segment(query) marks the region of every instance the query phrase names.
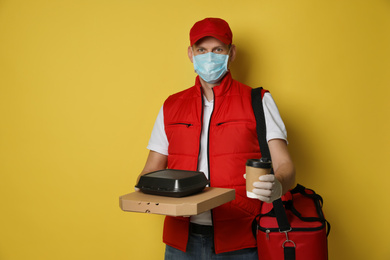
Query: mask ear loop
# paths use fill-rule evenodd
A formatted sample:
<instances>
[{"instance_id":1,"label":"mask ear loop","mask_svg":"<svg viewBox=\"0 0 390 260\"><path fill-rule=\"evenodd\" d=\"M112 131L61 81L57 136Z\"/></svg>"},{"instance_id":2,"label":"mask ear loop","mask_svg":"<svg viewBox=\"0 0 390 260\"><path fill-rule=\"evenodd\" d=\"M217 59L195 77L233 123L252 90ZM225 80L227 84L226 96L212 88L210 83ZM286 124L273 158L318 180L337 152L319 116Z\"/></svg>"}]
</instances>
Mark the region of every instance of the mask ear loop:
<instances>
[{"instance_id":1,"label":"mask ear loop","mask_svg":"<svg viewBox=\"0 0 390 260\"><path fill-rule=\"evenodd\" d=\"M199 75L196 68L197 68L197 63L195 57L194 50L194 46L195 45L191 46L192 56L192 61L194 69L194 72Z\"/></svg>"},{"instance_id":2,"label":"mask ear loop","mask_svg":"<svg viewBox=\"0 0 390 260\"><path fill-rule=\"evenodd\" d=\"M230 65L231 61L230 63L231 56L230 56L232 44L229 44L229 50L227 55L229 56L228 59L226 67L229 72Z\"/></svg>"}]
</instances>

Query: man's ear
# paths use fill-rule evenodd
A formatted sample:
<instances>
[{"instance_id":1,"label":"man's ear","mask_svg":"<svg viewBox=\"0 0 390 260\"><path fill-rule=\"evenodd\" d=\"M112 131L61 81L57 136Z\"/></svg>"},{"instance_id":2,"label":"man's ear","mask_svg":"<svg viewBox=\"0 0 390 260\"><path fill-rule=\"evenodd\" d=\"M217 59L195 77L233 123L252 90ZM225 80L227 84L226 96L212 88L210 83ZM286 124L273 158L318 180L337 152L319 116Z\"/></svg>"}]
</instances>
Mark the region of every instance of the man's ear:
<instances>
[{"instance_id":1,"label":"man's ear","mask_svg":"<svg viewBox=\"0 0 390 260\"><path fill-rule=\"evenodd\" d=\"M189 46L188 49L188 56L191 62L193 63L193 51L191 46Z\"/></svg>"},{"instance_id":2,"label":"man's ear","mask_svg":"<svg viewBox=\"0 0 390 260\"><path fill-rule=\"evenodd\" d=\"M230 48L230 57L229 61L232 62L233 62L236 56L236 47L233 43Z\"/></svg>"}]
</instances>

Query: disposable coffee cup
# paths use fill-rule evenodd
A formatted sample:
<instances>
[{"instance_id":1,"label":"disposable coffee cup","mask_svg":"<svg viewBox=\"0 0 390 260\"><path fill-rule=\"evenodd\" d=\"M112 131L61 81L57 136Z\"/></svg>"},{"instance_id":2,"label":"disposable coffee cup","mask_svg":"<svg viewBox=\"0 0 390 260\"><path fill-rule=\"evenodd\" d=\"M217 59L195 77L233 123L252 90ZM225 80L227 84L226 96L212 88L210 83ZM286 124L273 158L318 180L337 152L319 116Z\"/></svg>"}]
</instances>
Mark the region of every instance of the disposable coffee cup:
<instances>
[{"instance_id":1,"label":"disposable coffee cup","mask_svg":"<svg viewBox=\"0 0 390 260\"><path fill-rule=\"evenodd\" d=\"M259 198L257 197L259 196L252 192L254 188L253 183L259 181L259 177L263 175L270 174L272 166L272 162L267 158L263 158L259 159L251 159L247 160L246 167L246 187L247 197L252 198Z\"/></svg>"}]
</instances>

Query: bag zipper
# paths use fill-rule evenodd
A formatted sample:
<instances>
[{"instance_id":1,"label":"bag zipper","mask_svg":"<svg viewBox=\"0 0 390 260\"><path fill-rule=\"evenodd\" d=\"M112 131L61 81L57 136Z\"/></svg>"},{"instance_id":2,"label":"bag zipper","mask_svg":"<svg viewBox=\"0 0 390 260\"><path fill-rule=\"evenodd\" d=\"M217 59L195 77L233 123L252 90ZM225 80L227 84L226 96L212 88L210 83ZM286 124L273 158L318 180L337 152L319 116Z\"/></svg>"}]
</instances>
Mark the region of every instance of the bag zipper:
<instances>
[{"instance_id":1,"label":"bag zipper","mask_svg":"<svg viewBox=\"0 0 390 260\"><path fill-rule=\"evenodd\" d=\"M266 239L269 240L269 233L272 232L268 229L265 230L266 235Z\"/></svg>"},{"instance_id":2,"label":"bag zipper","mask_svg":"<svg viewBox=\"0 0 390 260\"><path fill-rule=\"evenodd\" d=\"M291 231L289 232L307 231L317 231L323 229L325 226L325 222L322 222L321 220L322 225L318 227L302 228L291 228ZM265 228L258 225L257 228L257 230L260 230L261 232L265 232L268 238L271 232L279 232L279 228Z\"/></svg>"}]
</instances>

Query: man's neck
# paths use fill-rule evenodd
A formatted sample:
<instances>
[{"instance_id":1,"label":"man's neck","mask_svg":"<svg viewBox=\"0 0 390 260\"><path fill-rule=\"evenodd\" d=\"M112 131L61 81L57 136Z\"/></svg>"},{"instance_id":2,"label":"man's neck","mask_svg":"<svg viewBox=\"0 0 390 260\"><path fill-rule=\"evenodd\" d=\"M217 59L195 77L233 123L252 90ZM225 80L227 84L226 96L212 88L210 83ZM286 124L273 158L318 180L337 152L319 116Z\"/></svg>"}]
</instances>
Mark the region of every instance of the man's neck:
<instances>
[{"instance_id":1,"label":"man's neck","mask_svg":"<svg viewBox=\"0 0 390 260\"><path fill-rule=\"evenodd\" d=\"M200 82L202 87L203 93L208 101L212 101L214 98L213 87L214 87L220 84L222 82L218 82L214 84L213 84L205 82L200 76Z\"/></svg>"}]
</instances>

